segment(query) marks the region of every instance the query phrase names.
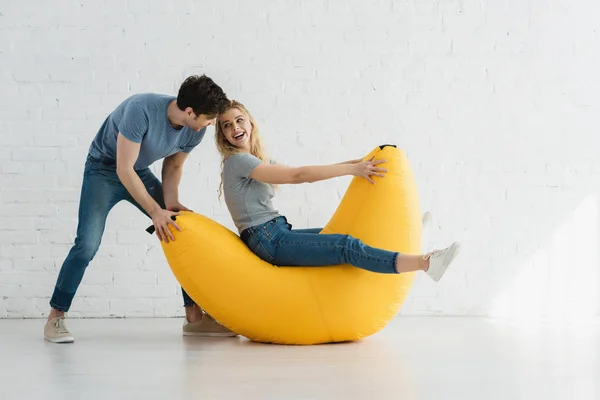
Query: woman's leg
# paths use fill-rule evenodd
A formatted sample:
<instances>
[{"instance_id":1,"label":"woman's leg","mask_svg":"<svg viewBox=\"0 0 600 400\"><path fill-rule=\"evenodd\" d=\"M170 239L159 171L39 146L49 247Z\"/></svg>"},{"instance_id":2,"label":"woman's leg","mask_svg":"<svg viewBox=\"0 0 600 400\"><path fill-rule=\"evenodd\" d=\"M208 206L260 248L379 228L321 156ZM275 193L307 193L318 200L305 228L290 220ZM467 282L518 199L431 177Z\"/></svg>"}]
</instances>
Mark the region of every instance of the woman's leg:
<instances>
[{"instance_id":1,"label":"woman's leg","mask_svg":"<svg viewBox=\"0 0 600 400\"><path fill-rule=\"evenodd\" d=\"M423 255L405 255L399 253L396 260L396 269L397 273L416 271L421 270L427 271L429 262L425 260ZM309 228L307 229L291 229L291 232L295 233L318 234L324 229L322 228ZM429 227L431 217L429 212L424 214L422 219L424 232L424 241L427 242L425 238L427 238L426 231Z\"/></svg>"},{"instance_id":2,"label":"woman's leg","mask_svg":"<svg viewBox=\"0 0 600 400\"><path fill-rule=\"evenodd\" d=\"M360 240L348 235L336 234L316 234L317 229L303 230L293 230L284 217L279 217L259 226L253 227L243 232L241 238L252 251L262 259L270 263L281 266L320 266L350 264L356 267L378 273L395 274L423 270L435 281L439 281L449 265L457 255L460 249L460 244L456 242L447 248L431 252L424 255L406 255L365 245Z\"/></svg>"},{"instance_id":3,"label":"woman's leg","mask_svg":"<svg viewBox=\"0 0 600 400\"><path fill-rule=\"evenodd\" d=\"M273 260L268 260L277 265L296 266L316 266L350 264L359 268L378 273L397 274L416 271L426 271L436 282L440 279L460 250L460 244L454 243L448 248L432 252L425 255L407 255L389 251L365 245L362 241L349 235L330 234L299 233L281 228L278 232L273 232L272 236L275 241Z\"/></svg>"},{"instance_id":4,"label":"woman's leg","mask_svg":"<svg viewBox=\"0 0 600 400\"><path fill-rule=\"evenodd\" d=\"M324 229L322 228L308 228L306 229L292 229L292 232L299 233L318 234Z\"/></svg>"},{"instance_id":5,"label":"woman's leg","mask_svg":"<svg viewBox=\"0 0 600 400\"><path fill-rule=\"evenodd\" d=\"M275 235L276 241L274 260L277 265L302 266L313 266L338 265L347 263L360 268L374 272L396 274L396 260L400 255L396 252L392 252L368 246L350 235L305 233L281 228Z\"/></svg>"}]
</instances>

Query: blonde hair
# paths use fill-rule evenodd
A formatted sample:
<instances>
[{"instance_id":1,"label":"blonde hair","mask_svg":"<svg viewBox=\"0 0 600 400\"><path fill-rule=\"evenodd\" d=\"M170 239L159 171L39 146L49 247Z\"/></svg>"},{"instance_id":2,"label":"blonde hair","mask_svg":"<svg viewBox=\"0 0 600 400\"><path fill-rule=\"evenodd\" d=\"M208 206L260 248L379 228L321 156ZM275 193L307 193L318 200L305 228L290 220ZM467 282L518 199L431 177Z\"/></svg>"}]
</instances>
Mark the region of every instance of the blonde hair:
<instances>
[{"instance_id":1,"label":"blonde hair","mask_svg":"<svg viewBox=\"0 0 600 400\"><path fill-rule=\"evenodd\" d=\"M253 116L252 115L243 104L235 100L231 100L227 106L222 109L221 114L233 109L237 109L248 117L252 127L252 131L250 137L250 154L258 158L262 161L268 162L269 160L264 149L260 136L260 130ZM217 122L215 125L215 140L217 148L222 158L221 163L221 180L219 188L219 199L221 199L223 187L223 167L226 159L230 156L244 151L231 144L227 139L224 134L221 126L221 122L217 118Z\"/></svg>"}]
</instances>

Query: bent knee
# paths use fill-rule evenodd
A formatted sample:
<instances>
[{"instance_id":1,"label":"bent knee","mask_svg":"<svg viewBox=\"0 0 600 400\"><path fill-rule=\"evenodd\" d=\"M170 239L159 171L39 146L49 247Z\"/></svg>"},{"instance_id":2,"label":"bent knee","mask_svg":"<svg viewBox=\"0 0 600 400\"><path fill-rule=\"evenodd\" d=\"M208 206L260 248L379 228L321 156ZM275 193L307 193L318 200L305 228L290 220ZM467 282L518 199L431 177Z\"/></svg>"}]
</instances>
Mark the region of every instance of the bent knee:
<instances>
[{"instance_id":1,"label":"bent knee","mask_svg":"<svg viewBox=\"0 0 600 400\"><path fill-rule=\"evenodd\" d=\"M77 256L81 258L90 260L94 257L98 250L100 245L100 241L88 241L76 239L74 246L74 250L77 254Z\"/></svg>"},{"instance_id":2,"label":"bent knee","mask_svg":"<svg viewBox=\"0 0 600 400\"><path fill-rule=\"evenodd\" d=\"M361 240L350 235L344 235L344 243L349 247L358 246L362 246L363 244L363 242Z\"/></svg>"}]
</instances>

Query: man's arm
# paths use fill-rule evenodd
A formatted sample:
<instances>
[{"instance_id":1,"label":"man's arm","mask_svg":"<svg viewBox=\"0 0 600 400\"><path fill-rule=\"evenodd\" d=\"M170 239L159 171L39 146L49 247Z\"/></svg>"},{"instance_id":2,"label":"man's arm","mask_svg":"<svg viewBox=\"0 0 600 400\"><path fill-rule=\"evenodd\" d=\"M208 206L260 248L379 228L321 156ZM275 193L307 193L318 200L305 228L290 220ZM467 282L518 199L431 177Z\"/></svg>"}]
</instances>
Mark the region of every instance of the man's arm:
<instances>
[{"instance_id":1,"label":"man's arm","mask_svg":"<svg viewBox=\"0 0 600 400\"><path fill-rule=\"evenodd\" d=\"M178 152L164 159L162 167L162 172L163 194L167 211L168 210L175 211L191 211L179 202L178 189L182 174L183 166L184 163L189 156L189 153L182 152Z\"/></svg>"},{"instance_id":2,"label":"man's arm","mask_svg":"<svg viewBox=\"0 0 600 400\"><path fill-rule=\"evenodd\" d=\"M130 141L119 132L117 139L117 166L116 171L119 178L125 187L135 200L151 217L157 233L160 240L165 240L168 244L168 239L175 240L168 228L169 224L180 230L177 224L171 220L171 216L179 214L170 211L164 210L161 207L151 196L146 189L143 183L135 171L134 166L139 154L141 144Z\"/></svg>"}]
</instances>

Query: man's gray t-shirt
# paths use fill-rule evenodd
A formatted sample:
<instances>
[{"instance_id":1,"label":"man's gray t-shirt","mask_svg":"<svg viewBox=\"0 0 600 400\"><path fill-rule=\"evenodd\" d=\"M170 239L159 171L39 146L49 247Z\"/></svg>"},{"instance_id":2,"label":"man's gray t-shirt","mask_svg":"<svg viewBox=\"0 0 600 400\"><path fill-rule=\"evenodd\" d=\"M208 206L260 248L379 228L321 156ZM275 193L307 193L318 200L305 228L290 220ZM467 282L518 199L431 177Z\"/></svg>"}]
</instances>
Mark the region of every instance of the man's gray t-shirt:
<instances>
[{"instance_id":1,"label":"man's gray t-shirt","mask_svg":"<svg viewBox=\"0 0 600 400\"><path fill-rule=\"evenodd\" d=\"M117 138L119 131L128 139L136 143L141 143L139 155L134 167L135 170L145 169L153 163L158 160L179 152L184 152L188 153L202 141L206 128L198 132L186 127L179 129L172 128L167 116L168 105L177 97L161 94L145 93L131 96L122 102L106 119L90 145L89 154L94 158L116 160L116 152Z\"/></svg>"},{"instance_id":2,"label":"man's gray t-shirt","mask_svg":"<svg viewBox=\"0 0 600 400\"><path fill-rule=\"evenodd\" d=\"M260 159L248 153L238 153L228 157L225 161L223 167L223 191L226 203L233 220L240 233L247 228L265 223L274 218L281 216L274 208L272 204L272 199L274 195L273 185L255 180L249 177L251 173L256 167L262 163Z\"/></svg>"}]
</instances>

